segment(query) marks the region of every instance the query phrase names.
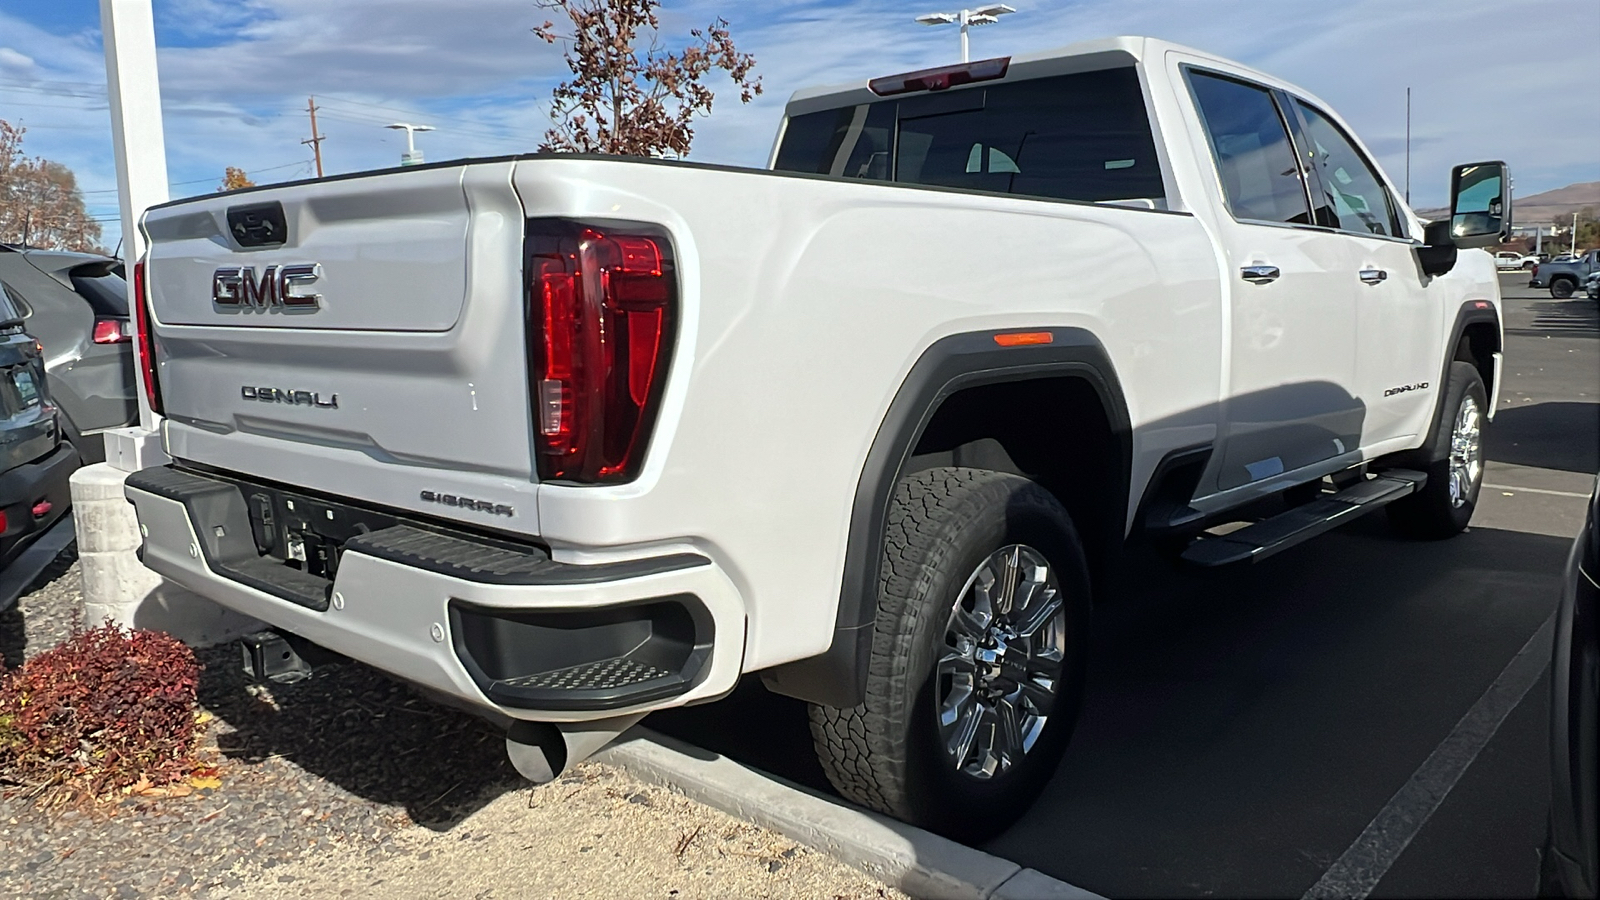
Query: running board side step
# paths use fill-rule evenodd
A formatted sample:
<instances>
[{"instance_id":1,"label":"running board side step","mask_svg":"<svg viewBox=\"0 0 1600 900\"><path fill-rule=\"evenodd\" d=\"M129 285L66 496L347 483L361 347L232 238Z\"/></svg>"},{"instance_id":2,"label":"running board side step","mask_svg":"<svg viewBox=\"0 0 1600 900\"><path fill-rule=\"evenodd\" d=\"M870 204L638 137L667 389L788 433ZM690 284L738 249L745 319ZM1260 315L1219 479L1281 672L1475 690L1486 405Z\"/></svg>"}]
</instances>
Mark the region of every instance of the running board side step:
<instances>
[{"instance_id":1,"label":"running board side step","mask_svg":"<svg viewBox=\"0 0 1600 900\"><path fill-rule=\"evenodd\" d=\"M1335 494L1328 495L1222 536L1202 536L1190 544L1180 555L1184 561L1204 567L1217 567L1243 562L1259 561L1346 523L1421 489L1428 479L1424 472L1392 469L1368 480L1359 482Z\"/></svg>"}]
</instances>

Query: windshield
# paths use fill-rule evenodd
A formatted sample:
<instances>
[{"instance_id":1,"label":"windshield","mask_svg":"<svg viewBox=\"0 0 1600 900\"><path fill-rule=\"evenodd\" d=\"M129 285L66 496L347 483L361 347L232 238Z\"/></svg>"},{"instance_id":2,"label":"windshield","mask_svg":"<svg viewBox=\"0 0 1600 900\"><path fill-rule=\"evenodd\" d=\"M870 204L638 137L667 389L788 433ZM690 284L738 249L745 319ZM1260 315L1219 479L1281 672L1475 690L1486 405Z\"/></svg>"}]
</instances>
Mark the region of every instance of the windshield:
<instances>
[{"instance_id":1,"label":"windshield","mask_svg":"<svg viewBox=\"0 0 1600 900\"><path fill-rule=\"evenodd\" d=\"M1092 202L1143 200L1153 207L1165 207L1165 189L1137 71L1129 67L898 98L790 117L775 165L776 170Z\"/></svg>"}]
</instances>

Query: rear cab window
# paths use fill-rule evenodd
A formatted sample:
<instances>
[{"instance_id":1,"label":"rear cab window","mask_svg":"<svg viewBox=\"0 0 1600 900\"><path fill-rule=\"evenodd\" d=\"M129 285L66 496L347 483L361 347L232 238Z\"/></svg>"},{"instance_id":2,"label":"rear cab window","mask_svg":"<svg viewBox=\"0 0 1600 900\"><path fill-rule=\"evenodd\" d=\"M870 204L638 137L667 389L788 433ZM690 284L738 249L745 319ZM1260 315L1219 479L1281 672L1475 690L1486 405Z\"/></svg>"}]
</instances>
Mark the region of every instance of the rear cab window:
<instances>
[{"instance_id":1,"label":"rear cab window","mask_svg":"<svg viewBox=\"0 0 1600 900\"><path fill-rule=\"evenodd\" d=\"M1121 203L1167 209L1167 196L1150 121L1137 70L1130 66L893 98L790 117L773 169L778 170L1075 201Z\"/></svg>"},{"instance_id":2,"label":"rear cab window","mask_svg":"<svg viewBox=\"0 0 1600 900\"><path fill-rule=\"evenodd\" d=\"M1229 212L1238 220L1304 225L1312 223L1312 215L1288 126L1270 91L1260 86L1191 68L1187 76L1212 154Z\"/></svg>"}]
</instances>

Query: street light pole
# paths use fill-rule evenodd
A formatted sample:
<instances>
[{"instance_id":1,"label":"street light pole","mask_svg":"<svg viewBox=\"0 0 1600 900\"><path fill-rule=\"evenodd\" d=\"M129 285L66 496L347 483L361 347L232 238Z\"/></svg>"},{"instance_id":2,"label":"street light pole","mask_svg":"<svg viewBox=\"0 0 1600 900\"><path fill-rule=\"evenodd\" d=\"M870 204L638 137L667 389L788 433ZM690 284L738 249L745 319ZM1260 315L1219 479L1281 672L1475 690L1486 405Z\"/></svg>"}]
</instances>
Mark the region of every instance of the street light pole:
<instances>
[{"instance_id":1,"label":"street light pole","mask_svg":"<svg viewBox=\"0 0 1600 900\"><path fill-rule=\"evenodd\" d=\"M422 153L416 150L414 142L414 136L416 132L424 132L436 130L433 126L408 123L394 123L384 127L391 129L405 130L407 139L407 148L401 158L401 166L421 165L424 160Z\"/></svg>"},{"instance_id":2,"label":"street light pole","mask_svg":"<svg viewBox=\"0 0 1600 900\"><path fill-rule=\"evenodd\" d=\"M929 13L916 17L915 21L921 24L932 26L947 24L956 24L960 26L961 57L963 63L970 61L968 28L996 23L999 16L1016 12L1015 8L1002 4L990 4L973 9L962 9L957 12Z\"/></svg>"}]
</instances>

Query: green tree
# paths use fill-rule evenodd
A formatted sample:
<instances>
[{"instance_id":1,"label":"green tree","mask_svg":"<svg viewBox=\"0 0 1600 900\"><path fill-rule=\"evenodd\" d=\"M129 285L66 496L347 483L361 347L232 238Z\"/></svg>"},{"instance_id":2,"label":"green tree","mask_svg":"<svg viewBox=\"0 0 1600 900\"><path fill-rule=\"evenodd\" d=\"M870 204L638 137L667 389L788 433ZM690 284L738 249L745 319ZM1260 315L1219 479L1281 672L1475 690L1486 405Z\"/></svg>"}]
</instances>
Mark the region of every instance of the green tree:
<instances>
[{"instance_id":1,"label":"green tree","mask_svg":"<svg viewBox=\"0 0 1600 900\"><path fill-rule=\"evenodd\" d=\"M26 129L0 119L0 242L35 247L105 253L100 245L101 227L87 212L73 172L65 165L38 157L28 158L21 149Z\"/></svg>"},{"instance_id":2,"label":"green tree","mask_svg":"<svg viewBox=\"0 0 1600 900\"><path fill-rule=\"evenodd\" d=\"M760 77L752 77L755 58L737 50L724 19L717 18L708 27L689 31L693 42L677 53L659 51L659 0L539 0L539 7L564 14L571 26L571 34L558 32L550 20L532 31L548 43L566 42L564 58L574 77L554 89L550 127L539 150L546 151L682 157L688 154L693 139L692 118L711 112L714 94L702 81L717 70L725 71L739 90L741 102L747 103L762 92ZM649 46L642 53L638 48L641 34L648 36Z\"/></svg>"}]
</instances>

